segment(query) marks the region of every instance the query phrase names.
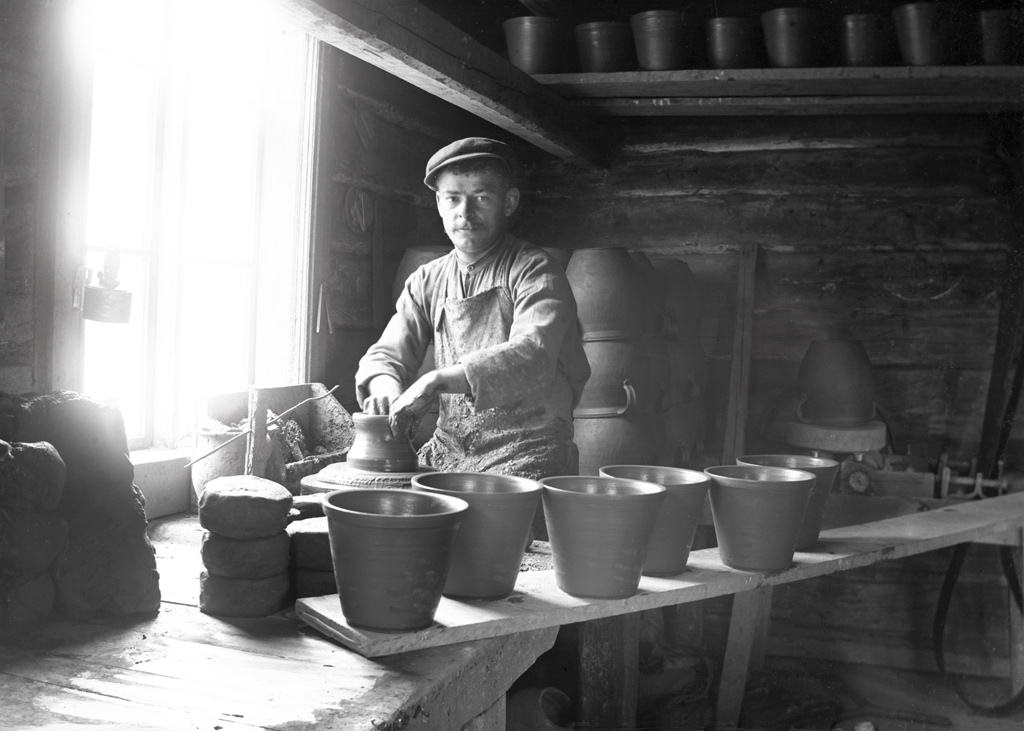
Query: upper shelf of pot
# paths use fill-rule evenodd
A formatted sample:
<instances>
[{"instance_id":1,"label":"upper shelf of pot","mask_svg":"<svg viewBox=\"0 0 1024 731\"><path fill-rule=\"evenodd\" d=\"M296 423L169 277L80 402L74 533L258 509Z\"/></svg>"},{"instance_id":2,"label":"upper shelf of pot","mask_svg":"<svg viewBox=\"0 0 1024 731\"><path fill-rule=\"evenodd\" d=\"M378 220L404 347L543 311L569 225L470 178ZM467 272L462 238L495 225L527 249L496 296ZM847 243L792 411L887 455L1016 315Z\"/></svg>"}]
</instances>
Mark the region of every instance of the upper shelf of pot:
<instances>
[{"instance_id":1,"label":"upper shelf of pot","mask_svg":"<svg viewBox=\"0 0 1024 731\"><path fill-rule=\"evenodd\" d=\"M942 113L979 113L1024 110L1024 66L897 66L887 67L768 68L715 70L701 69L533 75L534 79L578 106L592 112L618 116L704 116L774 114L787 115Z\"/></svg>"}]
</instances>

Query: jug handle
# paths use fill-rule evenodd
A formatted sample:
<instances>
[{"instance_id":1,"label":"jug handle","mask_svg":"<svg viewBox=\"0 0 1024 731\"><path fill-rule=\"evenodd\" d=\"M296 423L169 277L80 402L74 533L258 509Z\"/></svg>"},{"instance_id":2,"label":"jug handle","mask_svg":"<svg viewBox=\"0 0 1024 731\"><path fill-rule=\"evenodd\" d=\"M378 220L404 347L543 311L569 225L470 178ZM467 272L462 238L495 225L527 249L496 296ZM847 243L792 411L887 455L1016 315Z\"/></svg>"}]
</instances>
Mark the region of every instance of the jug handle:
<instances>
[{"instance_id":1,"label":"jug handle","mask_svg":"<svg viewBox=\"0 0 1024 731\"><path fill-rule=\"evenodd\" d=\"M622 385L626 395L626 400L624 405L615 410L615 415L620 416L624 415L636 406L637 396L635 387L628 378L623 380Z\"/></svg>"}]
</instances>

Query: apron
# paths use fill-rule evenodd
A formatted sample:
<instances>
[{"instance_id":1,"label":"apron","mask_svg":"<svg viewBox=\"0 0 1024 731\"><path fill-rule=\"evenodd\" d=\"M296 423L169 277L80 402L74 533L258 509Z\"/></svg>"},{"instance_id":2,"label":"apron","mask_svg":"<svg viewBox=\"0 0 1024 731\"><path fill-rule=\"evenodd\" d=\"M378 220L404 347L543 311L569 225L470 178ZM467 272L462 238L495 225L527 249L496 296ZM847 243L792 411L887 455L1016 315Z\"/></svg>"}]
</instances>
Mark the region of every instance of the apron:
<instances>
[{"instance_id":1,"label":"apron","mask_svg":"<svg viewBox=\"0 0 1024 731\"><path fill-rule=\"evenodd\" d=\"M553 475L578 474L578 452L573 441L572 423L556 415L549 405L556 402L558 385L554 384L546 392L509 406L476 411L466 394L440 394L438 425L433 437L420 448L420 462L440 471L490 472L536 479ZM436 366L442 368L457 364L463 356L477 350L507 342L513 320L513 304L506 288L497 286L467 298L448 298L437 316L434 328Z\"/></svg>"}]
</instances>

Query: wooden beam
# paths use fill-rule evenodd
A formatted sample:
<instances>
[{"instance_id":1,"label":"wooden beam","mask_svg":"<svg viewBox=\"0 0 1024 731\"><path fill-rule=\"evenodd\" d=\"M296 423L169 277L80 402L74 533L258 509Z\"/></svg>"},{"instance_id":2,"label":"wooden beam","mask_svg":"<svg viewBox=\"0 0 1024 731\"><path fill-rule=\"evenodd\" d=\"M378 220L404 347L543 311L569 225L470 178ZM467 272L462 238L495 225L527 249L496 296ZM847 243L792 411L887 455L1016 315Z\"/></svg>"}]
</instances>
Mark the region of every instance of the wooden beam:
<instances>
[{"instance_id":1,"label":"wooden beam","mask_svg":"<svg viewBox=\"0 0 1024 731\"><path fill-rule=\"evenodd\" d=\"M323 42L384 70L415 86L465 110L562 159L593 163L599 160L598 148L583 136L589 122L554 92L544 88L493 51L483 46L414 0L280 0L291 24Z\"/></svg>"},{"instance_id":2,"label":"wooden beam","mask_svg":"<svg viewBox=\"0 0 1024 731\"><path fill-rule=\"evenodd\" d=\"M1012 99L1000 94L979 93L953 96L919 95L891 96L798 96L652 97L580 98L572 101L577 110L587 113L611 116L686 116L803 115L904 114L977 114L1024 108L1024 100Z\"/></svg>"}]
</instances>

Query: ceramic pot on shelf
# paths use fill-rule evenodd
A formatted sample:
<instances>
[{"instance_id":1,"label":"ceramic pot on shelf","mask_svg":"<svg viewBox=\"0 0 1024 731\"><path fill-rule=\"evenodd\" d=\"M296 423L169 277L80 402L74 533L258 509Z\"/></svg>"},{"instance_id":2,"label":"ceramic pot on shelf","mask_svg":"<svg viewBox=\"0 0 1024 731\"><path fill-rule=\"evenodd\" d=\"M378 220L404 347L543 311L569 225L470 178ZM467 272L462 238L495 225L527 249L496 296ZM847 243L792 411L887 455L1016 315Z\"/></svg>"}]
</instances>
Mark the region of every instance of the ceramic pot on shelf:
<instances>
[{"instance_id":1,"label":"ceramic pot on shelf","mask_svg":"<svg viewBox=\"0 0 1024 731\"><path fill-rule=\"evenodd\" d=\"M639 68L643 70L667 70L684 68L689 61L691 49L683 12L676 10L651 10L634 14L630 18L630 22Z\"/></svg>"},{"instance_id":2,"label":"ceramic pot on shelf","mask_svg":"<svg viewBox=\"0 0 1024 731\"><path fill-rule=\"evenodd\" d=\"M893 29L890 19L883 15L875 13L854 13L841 16L841 44L840 49L841 61L844 66L861 67L880 66L887 65L893 61L896 49Z\"/></svg>"},{"instance_id":3,"label":"ceramic pot on shelf","mask_svg":"<svg viewBox=\"0 0 1024 731\"><path fill-rule=\"evenodd\" d=\"M715 17L709 19L705 25L706 52L709 65L714 69L759 68L766 65L763 30L760 21L753 17Z\"/></svg>"},{"instance_id":4,"label":"ceramic pot on shelf","mask_svg":"<svg viewBox=\"0 0 1024 731\"><path fill-rule=\"evenodd\" d=\"M825 13L815 8L807 7L785 7L770 10L762 14L761 19L768 59L771 66L789 68L822 66L827 60L830 43Z\"/></svg>"},{"instance_id":5,"label":"ceramic pot on shelf","mask_svg":"<svg viewBox=\"0 0 1024 731\"><path fill-rule=\"evenodd\" d=\"M580 24L574 27L580 65L582 72L599 73L631 70L637 67L632 32L629 24L621 21L594 21Z\"/></svg>"},{"instance_id":6,"label":"ceramic pot on shelf","mask_svg":"<svg viewBox=\"0 0 1024 731\"><path fill-rule=\"evenodd\" d=\"M796 550L812 550L817 543L823 515L828 497L834 488L838 475L840 465L836 460L809 456L775 454L777 455L746 455L737 458L737 465L776 467L806 471L815 475L815 482L811 491L804 517L799 530L796 545Z\"/></svg>"},{"instance_id":7,"label":"ceramic pot on shelf","mask_svg":"<svg viewBox=\"0 0 1024 731\"><path fill-rule=\"evenodd\" d=\"M559 19L546 16L519 16L503 21L503 29L510 63L528 74L557 73L563 69L568 38L567 30Z\"/></svg>"},{"instance_id":8,"label":"ceramic pot on shelf","mask_svg":"<svg viewBox=\"0 0 1024 731\"><path fill-rule=\"evenodd\" d=\"M808 499L816 478L810 472L772 467L726 465L707 468L704 472L711 477L710 504L722 562L728 566L739 570L759 572L778 572L791 566Z\"/></svg>"},{"instance_id":9,"label":"ceramic pot on shelf","mask_svg":"<svg viewBox=\"0 0 1024 731\"><path fill-rule=\"evenodd\" d=\"M671 467L648 465L610 465L599 468L599 476L633 479L661 485L666 488L666 494L648 542L646 557L643 569L643 575L664 576L677 574L685 569L697 526L702 514L710 482L709 476L697 471Z\"/></svg>"},{"instance_id":10,"label":"ceramic pot on shelf","mask_svg":"<svg viewBox=\"0 0 1024 731\"><path fill-rule=\"evenodd\" d=\"M897 6L892 11L900 53L904 63L913 66L934 66L949 63L951 55L950 30L951 8L948 4L941 2L917 2Z\"/></svg>"},{"instance_id":11,"label":"ceramic pot on shelf","mask_svg":"<svg viewBox=\"0 0 1024 731\"><path fill-rule=\"evenodd\" d=\"M460 498L470 506L463 517L452 553L451 564L443 591L446 596L474 599L494 599L506 596L513 591L534 516L540 505L541 485L536 481L518 477L484 473L463 472L455 473L432 472L412 476L412 489Z\"/></svg>"},{"instance_id":12,"label":"ceramic pot on shelf","mask_svg":"<svg viewBox=\"0 0 1024 731\"><path fill-rule=\"evenodd\" d=\"M452 550L461 519L469 507L465 501L451 496L406 490L352 488L330 493L324 499L332 558L342 612L351 626L384 632L411 631L431 626L438 606L449 568Z\"/></svg>"},{"instance_id":13,"label":"ceramic pot on shelf","mask_svg":"<svg viewBox=\"0 0 1024 731\"><path fill-rule=\"evenodd\" d=\"M549 533L557 587L572 596L602 598L623 598L636 594L646 554L649 537L665 495L665 487L653 483L607 477L557 476L542 479L543 489L542 499Z\"/></svg>"}]
</instances>

